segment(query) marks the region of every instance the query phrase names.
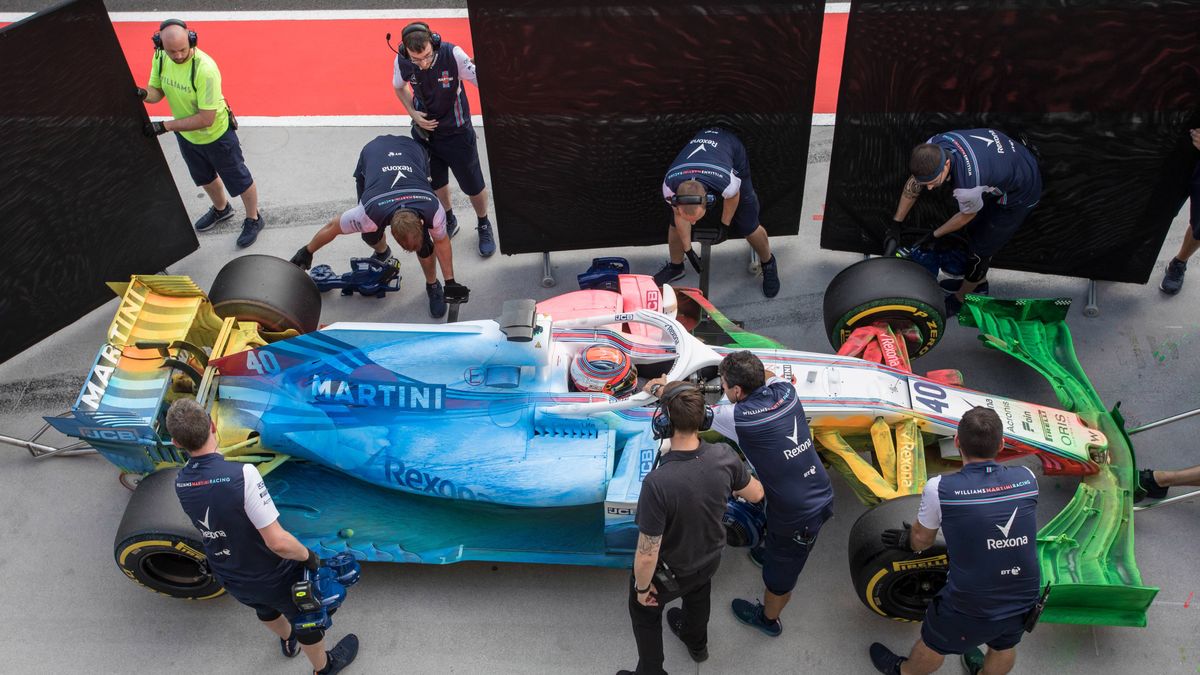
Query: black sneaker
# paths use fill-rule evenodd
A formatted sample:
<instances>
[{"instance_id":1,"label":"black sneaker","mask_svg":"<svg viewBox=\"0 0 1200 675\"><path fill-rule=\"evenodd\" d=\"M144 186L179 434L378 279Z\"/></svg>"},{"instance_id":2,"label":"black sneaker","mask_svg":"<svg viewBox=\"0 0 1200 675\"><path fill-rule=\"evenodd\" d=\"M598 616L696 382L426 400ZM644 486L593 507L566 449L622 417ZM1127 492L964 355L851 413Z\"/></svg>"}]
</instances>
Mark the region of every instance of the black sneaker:
<instances>
[{"instance_id":1,"label":"black sneaker","mask_svg":"<svg viewBox=\"0 0 1200 675\"><path fill-rule=\"evenodd\" d=\"M736 618L744 624L756 628L770 637L778 637L782 631L782 622L778 619L771 621L766 619L763 605L758 602L753 603L742 599L734 599L731 604L731 608Z\"/></svg>"},{"instance_id":2,"label":"black sneaker","mask_svg":"<svg viewBox=\"0 0 1200 675\"><path fill-rule=\"evenodd\" d=\"M957 293L961 287L963 282L963 278L947 278L938 282L943 290L952 293ZM990 295L990 286L988 281L984 281L975 288L971 293L981 295Z\"/></svg>"},{"instance_id":3,"label":"black sneaker","mask_svg":"<svg viewBox=\"0 0 1200 675\"><path fill-rule=\"evenodd\" d=\"M684 617L682 608L675 607L668 609L666 616L666 622L669 628L674 635L682 640L680 636L683 626ZM685 643L689 654L693 661L699 663L707 660L709 656L706 646L699 649L693 649Z\"/></svg>"},{"instance_id":4,"label":"black sneaker","mask_svg":"<svg viewBox=\"0 0 1200 675\"><path fill-rule=\"evenodd\" d=\"M445 301L443 287L440 281L436 281L432 284L426 284L426 288L429 301L429 307L432 318L442 318L446 313L447 309L447 305Z\"/></svg>"},{"instance_id":5,"label":"black sneaker","mask_svg":"<svg viewBox=\"0 0 1200 675\"><path fill-rule=\"evenodd\" d=\"M1139 479L1138 481L1140 490L1136 491L1134 501L1139 502L1145 497L1156 500L1166 498L1168 493L1168 487L1161 486L1154 478L1152 469L1144 469L1139 472Z\"/></svg>"},{"instance_id":6,"label":"black sneaker","mask_svg":"<svg viewBox=\"0 0 1200 675\"><path fill-rule=\"evenodd\" d=\"M961 662L965 671L969 675L977 675L982 671L984 662L984 656L982 652L977 646L968 650L961 655Z\"/></svg>"},{"instance_id":7,"label":"black sneaker","mask_svg":"<svg viewBox=\"0 0 1200 675\"><path fill-rule=\"evenodd\" d=\"M900 675L900 665L907 659L896 654L888 648L880 643L876 642L871 644L869 650L870 657L877 670L885 675Z\"/></svg>"},{"instance_id":8,"label":"black sneaker","mask_svg":"<svg viewBox=\"0 0 1200 675\"><path fill-rule=\"evenodd\" d=\"M343 637L332 650L327 651L327 664L325 668L317 672L321 675L334 675L348 666L356 657L359 647L359 642L357 636L351 633Z\"/></svg>"},{"instance_id":9,"label":"black sneaker","mask_svg":"<svg viewBox=\"0 0 1200 675\"><path fill-rule=\"evenodd\" d=\"M478 249L481 257L490 257L496 252L496 246L490 220L486 216L480 220L477 227L478 241Z\"/></svg>"},{"instance_id":10,"label":"black sneaker","mask_svg":"<svg viewBox=\"0 0 1200 675\"><path fill-rule=\"evenodd\" d=\"M777 269L777 256L773 254L770 261L761 263L761 268L763 276L762 288L764 295L768 298L773 298L779 293L781 286Z\"/></svg>"},{"instance_id":11,"label":"black sneaker","mask_svg":"<svg viewBox=\"0 0 1200 675\"><path fill-rule=\"evenodd\" d=\"M288 639L280 638L280 645L283 656L290 658L294 657L300 653L300 650L297 638L294 629Z\"/></svg>"},{"instance_id":12,"label":"black sneaker","mask_svg":"<svg viewBox=\"0 0 1200 675\"><path fill-rule=\"evenodd\" d=\"M764 567L765 555L765 547L761 545L759 546L750 548L748 551L748 556L755 565L760 568Z\"/></svg>"},{"instance_id":13,"label":"black sneaker","mask_svg":"<svg viewBox=\"0 0 1200 675\"><path fill-rule=\"evenodd\" d=\"M685 276L685 272L683 263L677 264L667 261L665 265L657 272L653 276L654 282L660 287L667 283L683 278Z\"/></svg>"},{"instance_id":14,"label":"black sneaker","mask_svg":"<svg viewBox=\"0 0 1200 675\"><path fill-rule=\"evenodd\" d=\"M370 257L371 259L381 263L384 263L391 257L392 253L390 247L387 247L383 253L378 252L374 252Z\"/></svg>"},{"instance_id":15,"label":"black sneaker","mask_svg":"<svg viewBox=\"0 0 1200 675\"><path fill-rule=\"evenodd\" d=\"M1166 269L1163 279L1160 284L1160 290L1169 295L1177 294L1181 289L1183 284L1187 266L1186 262L1173 258L1169 263Z\"/></svg>"},{"instance_id":16,"label":"black sneaker","mask_svg":"<svg viewBox=\"0 0 1200 675\"><path fill-rule=\"evenodd\" d=\"M228 219L233 216L233 208L231 203L228 203L224 210L218 211L214 207L210 207L208 211L199 218L194 224L194 229L198 232L204 232L210 230L218 223Z\"/></svg>"},{"instance_id":17,"label":"black sneaker","mask_svg":"<svg viewBox=\"0 0 1200 675\"><path fill-rule=\"evenodd\" d=\"M237 239L236 243L239 248L246 248L253 244L256 240L259 233L264 228L264 218L260 211L257 219L245 218L243 224L241 233Z\"/></svg>"},{"instance_id":18,"label":"black sneaker","mask_svg":"<svg viewBox=\"0 0 1200 675\"><path fill-rule=\"evenodd\" d=\"M446 213L446 229L448 238L452 238L459 232L459 228L456 216L451 212Z\"/></svg>"}]
</instances>

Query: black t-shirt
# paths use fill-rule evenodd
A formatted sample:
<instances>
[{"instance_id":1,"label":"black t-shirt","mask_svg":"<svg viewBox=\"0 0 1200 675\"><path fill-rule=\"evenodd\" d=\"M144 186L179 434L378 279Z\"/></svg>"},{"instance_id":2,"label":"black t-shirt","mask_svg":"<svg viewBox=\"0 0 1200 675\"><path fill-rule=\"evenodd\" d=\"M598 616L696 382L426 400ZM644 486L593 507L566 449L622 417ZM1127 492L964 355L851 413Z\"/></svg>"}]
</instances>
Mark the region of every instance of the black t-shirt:
<instances>
[{"instance_id":1,"label":"black t-shirt","mask_svg":"<svg viewBox=\"0 0 1200 675\"><path fill-rule=\"evenodd\" d=\"M695 573L719 558L725 542L725 531L722 521L731 492L747 487L750 479L749 473L740 459L727 444L715 445L702 442L696 451L672 451L663 456L661 464L647 475L642 484L635 519L641 534L662 537L659 557L680 577Z\"/></svg>"}]
</instances>

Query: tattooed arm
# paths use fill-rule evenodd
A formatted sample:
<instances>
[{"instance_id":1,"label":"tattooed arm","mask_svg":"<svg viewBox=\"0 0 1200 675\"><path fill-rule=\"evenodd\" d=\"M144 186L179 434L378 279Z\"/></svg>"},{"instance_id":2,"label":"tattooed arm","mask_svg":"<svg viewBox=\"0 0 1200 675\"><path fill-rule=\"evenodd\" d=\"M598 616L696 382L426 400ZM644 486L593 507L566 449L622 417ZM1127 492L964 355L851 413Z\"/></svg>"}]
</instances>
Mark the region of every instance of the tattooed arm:
<instances>
[{"instance_id":1,"label":"tattooed arm","mask_svg":"<svg viewBox=\"0 0 1200 675\"><path fill-rule=\"evenodd\" d=\"M642 605L653 606L658 603L654 596L655 590L652 586L653 574L657 565L662 536L649 536L640 532L633 566L635 589L651 588L644 593L638 593L637 598Z\"/></svg>"},{"instance_id":2,"label":"tattooed arm","mask_svg":"<svg viewBox=\"0 0 1200 675\"><path fill-rule=\"evenodd\" d=\"M893 219L898 222L903 222L909 213L922 191L921 185L917 181L915 177L910 176L906 182L902 191Z\"/></svg>"}]
</instances>

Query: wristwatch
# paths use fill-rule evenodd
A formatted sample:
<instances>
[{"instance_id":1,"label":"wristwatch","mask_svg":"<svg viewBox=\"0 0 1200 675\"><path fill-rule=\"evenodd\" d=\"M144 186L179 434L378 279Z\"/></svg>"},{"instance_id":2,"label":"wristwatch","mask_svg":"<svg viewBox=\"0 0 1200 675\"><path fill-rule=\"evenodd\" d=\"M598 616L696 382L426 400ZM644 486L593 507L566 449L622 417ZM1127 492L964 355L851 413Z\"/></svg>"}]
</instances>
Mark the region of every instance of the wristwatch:
<instances>
[{"instance_id":1,"label":"wristwatch","mask_svg":"<svg viewBox=\"0 0 1200 675\"><path fill-rule=\"evenodd\" d=\"M637 588L635 580L635 591L638 595L648 593L651 589L653 582L651 582L643 589Z\"/></svg>"},{"instance_id":2,"label":"wristwatch","mask_svg":"<svg viewBox=\"0 0 1200 675\"><path fill-rule=\"evenodd\" d=\"M660 383L656 383L650 386L650 392L652 396L658 397L664 387L664 385Z\"/></svg>"}]
</instances>

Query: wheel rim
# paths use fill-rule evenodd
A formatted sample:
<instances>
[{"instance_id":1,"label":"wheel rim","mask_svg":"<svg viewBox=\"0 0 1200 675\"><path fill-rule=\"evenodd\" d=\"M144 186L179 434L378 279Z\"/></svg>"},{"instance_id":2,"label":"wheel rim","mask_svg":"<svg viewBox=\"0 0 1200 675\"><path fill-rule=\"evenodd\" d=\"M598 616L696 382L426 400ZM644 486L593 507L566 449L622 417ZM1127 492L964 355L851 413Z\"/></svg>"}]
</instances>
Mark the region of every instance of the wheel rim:
<instances>
[{"instance_id":1,"label":"wheel rim","mask_svg":"<svg viewBox=\"0 0 1200 675\"><path fill-rule=\"evenodd\" d=\"M172 551L161 551L146 554L139 563L141 570L146 577L165 587L182 590L198 590L211 584L211 576L200 562L191 557Z\"/></svg>"},{"instance_id":2,"label":"wheel rim","mask_svg":"<svg viewBox=\"0 0 1200 675\"><path fill-rule=\"evenodd\" d=\"M885 591L886 605L906 617L918 618L923 615L929 603L945 584L947 575L945 569L921 569L904 573L890 584Z\"/></svg>"}]
</instances>

